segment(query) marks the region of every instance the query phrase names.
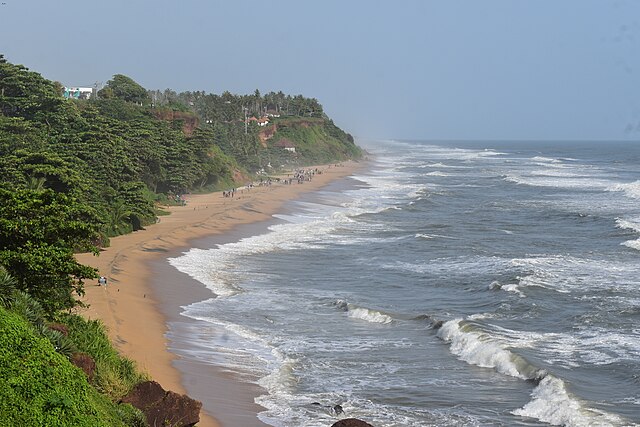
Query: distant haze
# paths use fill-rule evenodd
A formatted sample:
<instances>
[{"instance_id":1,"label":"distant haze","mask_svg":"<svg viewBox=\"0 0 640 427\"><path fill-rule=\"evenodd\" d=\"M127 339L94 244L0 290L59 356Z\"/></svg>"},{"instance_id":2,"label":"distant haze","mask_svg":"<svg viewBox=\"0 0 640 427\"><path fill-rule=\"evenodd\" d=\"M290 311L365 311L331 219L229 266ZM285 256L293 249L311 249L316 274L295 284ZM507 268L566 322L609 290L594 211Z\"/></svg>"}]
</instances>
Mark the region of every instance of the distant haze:
<instances>
[{"instance_id":1,"label":"distant haze","mask_svg":"<svg viewBox=\"0 0 640 427\"><path fill-rule=\"evenodd\" d=\"M81 0L4 0L0 8L0 50L10 62L24 65L66 85L92 86L96 81L106 82L114 73L126 74L148 89L201 90L218 93L227 90L236 93L279 91L317 98L338 125L361 137L420 139L543 139L640 140L640 1L570 0L369 1L341 0L304 1L130 0L91 1Z\"/></svg>"}]
</instances>

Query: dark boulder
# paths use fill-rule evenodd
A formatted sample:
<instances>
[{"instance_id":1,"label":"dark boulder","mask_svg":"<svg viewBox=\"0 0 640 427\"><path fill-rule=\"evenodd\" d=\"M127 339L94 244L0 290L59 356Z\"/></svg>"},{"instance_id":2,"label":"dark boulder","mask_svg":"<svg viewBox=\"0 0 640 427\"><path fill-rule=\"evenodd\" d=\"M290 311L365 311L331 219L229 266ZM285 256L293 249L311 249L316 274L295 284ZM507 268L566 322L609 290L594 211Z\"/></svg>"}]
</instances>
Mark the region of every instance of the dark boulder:
<instances>
[{"instance_id":1,"label":"dark boulder","mask_svg":"<svg viewBox=\"0 0 640 427\"><path fill-rule=\"evenodd\" d=\"M364 421L353 418L347 418L349 419L344 419L337 422L332 425L332 427L373 427L372 425L365 422Z\"/></svg>"},{"instance_id":2,"label":"dark boulder","mask_svg":"<svg viewBox=\"0 0 640 427\"><path fill-rule=\"evenodd\" d=\"M184 395L169 391L165 391L156 381L147 381L136 385L130 393L122 399L122 403L128 403L142 411L146 418L147 422L150 426L179 427L185 427L194 426L199 420L199 416L202 403Z\"/></svg>"},{"instance_id":3,"label":"dark boulder","mask_svg":"<svg viewBox=\"0 0 640 427\"><path fill-rule=\"evenodd\" d=\"M96 364L92 357L85 353L73 353L70 360L74 365L81 369L90 380L92 380L94 376L96 368Z\"/></svg>"},{"instance_id":4,"label":"dark boulder","mask_svg":"<svg viewBox=\"0 0 640 427\"><path fill-rule=\"evenodd\" d=\"M437 330L441 328L443 325L443 321L441 320L437 320L439 321L434 321L432 324L432 328Z\"/></svg>"}]
</instances>

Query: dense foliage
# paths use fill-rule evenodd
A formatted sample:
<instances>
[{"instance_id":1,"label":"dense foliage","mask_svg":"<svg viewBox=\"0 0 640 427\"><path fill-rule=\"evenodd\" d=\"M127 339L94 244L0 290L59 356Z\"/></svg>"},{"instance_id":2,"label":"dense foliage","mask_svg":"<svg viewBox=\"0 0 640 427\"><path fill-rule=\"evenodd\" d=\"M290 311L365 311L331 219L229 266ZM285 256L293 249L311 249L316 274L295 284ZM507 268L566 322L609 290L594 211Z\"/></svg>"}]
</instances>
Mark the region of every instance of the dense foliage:
<instances>
[{"instance_id":1,"label":"dense foliage","mask_svg":"<svg viewBox=\"0 0 640 427\"><path fill-rule=\"evenodd\" d=\"M144 425L140 413L128 405L117 405L90 386L84 373L70 363L65 356L55 351L54 346L44 337L38 334L30 323L18 314L0 308L0 424L10 426L128 426Z\"/></svg>"},{"instance_id":2,"label":"dense foliage","mask_svg":"<svg viewBox=\"0 0 640 427\"><path fill-rule=\"evenodd\" d=\"M76 302L72 294L83 294L83 279L96 277L93 269L79 264L74 257L73 249L90 249L92 240L97 236L96 227L99 222L94 211L67 194L48 189L42 190L34 190L26 188L17 188L12 191L0 188L0 264L9 270L16 280L18 288L28 292L41 303L48 313L52 314L59 310L73 307Z\"/></svg>"}]
</instances>

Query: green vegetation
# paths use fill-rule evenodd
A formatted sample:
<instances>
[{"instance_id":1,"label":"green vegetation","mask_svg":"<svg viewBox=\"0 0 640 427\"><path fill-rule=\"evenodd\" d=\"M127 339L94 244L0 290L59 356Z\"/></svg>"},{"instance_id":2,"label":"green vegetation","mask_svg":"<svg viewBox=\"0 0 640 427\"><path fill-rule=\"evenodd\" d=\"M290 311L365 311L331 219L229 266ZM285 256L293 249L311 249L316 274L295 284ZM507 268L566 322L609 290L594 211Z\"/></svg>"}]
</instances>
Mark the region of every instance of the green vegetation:
<instances>
[{"instance_id":1,"label":"green vegetation","mask_svg":"<svg viewBox=\"0 0 640 427\"><path fill-rule=\"evenodd\" d=\"M124 397L137 383L149 379L137 371L134 363L130 360L120 356L110 343L103 325L98 320L89 321L74 315L65 315L60 319L69 329L69 338L79 351L90 355L96 363L96 370L93 383L100 392L110 397L114 402Z\"/></svg>"},{"instance_id":2,"label":"green vegetation","mask_svg":"<svg viewBox=\"0 0 640 427\"><path fill-rule=\"evenodd\" d=\"M89 384L84 373L59 352L48 338L39 333L33 324L17 313L0 308L0 425L49 426L144 426L145 422L141 413L129 405L118 405Z\"/></svg>"},{"instance_id":3,"label":"green vegetation","mask_svg":"<svg viewBox=\"0 0 640 427\"><path fill-rule=\"evenodd\" d=\"M88 321L76 315L62 314L56 317L56 324L49 321L41 304L27 293L15 288L19 282L0 266L0 425L63 426L146 426L144 418L140 411L128 405L115 403L146 377L137 372L133 362L118 355L108 339L103 327L96 321ZM69 361L74 354L87 354L96 362L95 372L91 380Z\"/></svg>"},{"instance_id":4,"label":"green vegetation","mask_svg":"<svg viewBox=\"0 0 640 427\"><path fill-rule=\"evenodd\" d=\"M109 237L139 230L156 221L163 205L182 202L178 195L232 187L250 180L259 172L272 172L281 167L333 162L362 156L352 137L334 125L316 99L277 93L241 95L197 92L148 91L128 76L117 74L90 100L65 100L62 85L0 57L0 254L0 425L94 426L145 425L138 410L115 403L144 378L132 362L119 356L108 340L102 325L70 314L84 292L84 282L97 277L96 271L75 261L74 252L95 252L109 244ZM90 355L97 365L91 380L68 360L78 352ZM54 321L65 325L68 335L51 326Z\"/></svg>"},{"instance_id":5,"label":"green vegetation","mask_svg":"<svg viewBox=\"0 0 640 427\"><path fill-rule=\"evenodd\" d=\"M306 165L315 164L324 164L356 157L360 155L360 149L355 145L352 137L340 129L330 120L320 119L282 118L274 121L277 130L269 143L270 149L269 154L280 161L281 165L301 163ZM282 141L291 141L295 148L295 154L283 150L277 146Z\"/></svg>"}]
</instances>

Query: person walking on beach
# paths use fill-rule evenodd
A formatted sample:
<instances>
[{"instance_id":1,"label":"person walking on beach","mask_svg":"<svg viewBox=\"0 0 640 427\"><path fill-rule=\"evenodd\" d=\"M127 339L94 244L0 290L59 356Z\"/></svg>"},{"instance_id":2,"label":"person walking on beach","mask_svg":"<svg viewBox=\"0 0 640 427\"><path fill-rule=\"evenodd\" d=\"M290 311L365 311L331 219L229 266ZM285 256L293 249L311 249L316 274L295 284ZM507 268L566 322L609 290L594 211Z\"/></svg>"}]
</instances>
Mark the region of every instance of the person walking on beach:
<instances>
[{"instance_id":1,"label":"person walking on beach","mask_svg":"<svg viewBox=\"0 0 640 427\"><path fill-rule=\"evenodd\" d=\"M102 276L101 275L98 281L98 286L104 286L106 289L107 284L107 280L106 277Z\"/></svg>"}]
</instances>

